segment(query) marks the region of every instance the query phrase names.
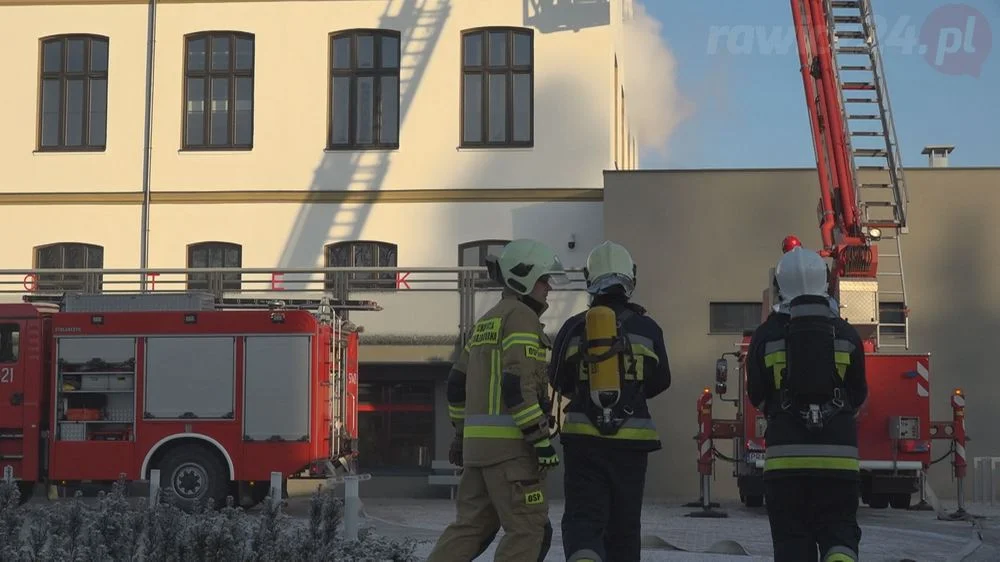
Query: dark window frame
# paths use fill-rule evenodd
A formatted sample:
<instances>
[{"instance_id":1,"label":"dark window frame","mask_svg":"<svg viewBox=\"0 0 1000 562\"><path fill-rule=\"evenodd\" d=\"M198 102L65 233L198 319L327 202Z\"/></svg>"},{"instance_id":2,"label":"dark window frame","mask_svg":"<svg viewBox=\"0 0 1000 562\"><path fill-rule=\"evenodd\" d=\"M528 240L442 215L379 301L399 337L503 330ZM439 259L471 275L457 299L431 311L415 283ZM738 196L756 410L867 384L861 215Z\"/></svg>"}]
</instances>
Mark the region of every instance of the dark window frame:
<instances>
[{"instance_id":1,"label":"dark window frame","mask_svg":"<svg viewBox=\"0 0 1000 562\"><path fill-rule=\"evenodd\" d=\"M4 321L0 323L0 364L13 364L18 362L20 358L21 336L20 338L21 325L17 322Z\"/></svg>"},{"instance_id":2,"label":"dark window frame","mask_svg":"<svg viewBox=\"0 0 1000 562\"><path fill-rule=\"evenodd\" d=\"M36 152L105 152L107 147L110 52L110 37L94 34L61 34L43 37L39 41L38 76ZM66 145L67 97L67 84L70 79L81 79L83 83L82 116L81 133L83 140L81 145ZM59 79L58 144L47 146L43 144L44 94L44 85L46 80ZM104 124L104 143L91 143L91 123L90 106L92 81L104 79L105 85ZM84 40L83 71L68 71L67 43L73 40ZM45 45L57 42L61 43L60 58L60 69L56 71L45 71ZM92 71L92 46L94 41L103 42L106 46L107 59L104 71Z\"/></svg>"},{"instance_id":3,"label":"dark window frame","mask_svg":"<svg viewBox=\"0 0 1000 562\"><path fill-rule=\"evenodd\" d=\"M231 30L211 30L191 33L184 36L183 45L183 69L181 89L182 112L181 151L252 151L254 143L255 123L255 101L256 91L255 76L256 54L256 37L254 33ZM212 97L211 84L214 78L228 78L227 103L227 142L223 144L211 144L211 109ZM188 143L188 80L199 78L204 79L203 96L203 141L199 144ZM236 127L237 78L249 78L251 91L250 100L250 143L235 143ZM230 48L228 66L226 70L213 70L211 66L212 60L212 39L225 36L230 42ZM190 70L189 63L191 43L198 40L205 40L205 67L201 70ZM249 40L251 45L249 69L236 69L237 52L236 41L239 39Z\"/></svg>"},{"instance_id":4,"label":"dark window frame","mask_svg":"<svg viewBox=\"0 0 1000 562\"><path fill-rule=\"evenodd\" d=\"M398 267L398 245L393 243L375 240L352 240L331 243L324 246L324 259L325 267ZM329 273L325 274L325 290L335 290L345 282L350 289L357 290L395 290L397 276L392 272L352 272L347 274ZM357 265L355 259L357 246L370 245L375 249L376 262L379 262L383 251L391 252L393 264ZM345 265L339 264L333 264L333 253L344 248L348 249L349 263Z\"/></svg>"},{"instance_id":5,"label":"dark window frame","mask_svg":"<svg viewBox=\"0 0 1000 562\"><path fill-rule=\"evenodd\" d=\"M752 330L761 324L762 302L740 301L711 301L709 305L709 335L722 335L741 334L748 330ZM718 325L723 321L719 316L733 311L733 307L742 307L741 313L742 317L741 326L737 328L730 328ZM750 318L754 319L748 322Z\"/></svg>"},{"instance_id":6,"label":"dark window frame","mask_svg":"<svg viewBox=\"0 0 1000 562\"><path fill-rule=\"evenodd\" d=\"M399 148L401 115L401 34L398 30L371 28L353 28L330 33L328 39L328 78L326 151L378 150L393 150ZM357 139L357 80L365 77L373 77L372 107L373 115L371 126L373 143L359 143ZM338 144L333 142L334 124L333 97L334 91L333 82L336 77L349 77L348 126L348 142ZM380 80L384 77L396 77L396 140L392 142L381 142L381 136L383 119L382 108L382 85ZM373 37L373 68L359 68L358 63L358 37ZM334 67L335 59L335 41L346 37L350 39L350 67L345 69ZM396 67L382 67L382 39L387 37L396 39Z\"/></svg>"},{"instance_id":7,"label":"dark window frame","mask_svg":"<svg viewBox=\"0 0 1000 562\"><path fill-rule=\"evenodd\" d=\"M512 26L490 26L462 30L460 39L461 43L460 54L460 97L459 144L460 148L530 148L534 146L534 128L535 104L534 95L535 79L534 72L535 52L534 29ZM501 74L506 77L505 88L505 141L489 141L489 106L488 77L492 74ZM468 74L482 74L480 109L480 136L478 141L470 141L465 139L466 108L465 79ZM527 75L529 79L529 88L528 99L530 104L528 130L528 141L514 141L514 75ZM489 66L489 33L506 32L505 64L500 66ZM530 61L528 65L514 65L514 35L524 35L528 37L530 52ZM479 65L466 65L466 36L481 34L481 55Z\"/></svg>"},{"instance_id":8,"label":"dark window frame","mask_svg":"<svg viewBox=\"0 0 1000 562\"><path fill-rule=\"evenodd\" d=\"M187 290L198 290L215 292L222 291L240 291L242 287L242 276L240 272L227 273L187 273ZM210 265L206 267L231 267L237 269L242 268L243 246L237 243L220 241L203 241L188 244L186 248L186 268L194 268L193 264L195 252L204 251L209 252L213 249L221 250L223 254L223 261L225 261L225 251L235 249L238 253L238 266L218 266Z\"/></svg>"},{"instance_id":9,"label":"dark window frame","mask_svg":"<svg viewBox=\"0 0 1000 562\"><path fill-rule=\"evenodd\" d=\"M459 267L485 267L485 259L488 255L488 247L495 245L507 245L511 240L497 239L481 239L462 243L458 245L458 262ZM489 279L488 273L482 272L475 277L475 285L482 288L493 287L500 288L500 284ZM478 248L479 252L478 261L476 264L467 264L463 263L464 251L471 248Z\"/></svg>"},{"instance_id":10,"label":"dark window frame","mask_svg":"<svg viewBox=\"0 0 1000 562\"><path fill-rule=\"evenodd\" d=\"M73 279L77 274L49 274L41 273L46 269L87 269L92 267L66 267L67 251L71 249L83 250L83 257L85 264L90 263L91 252L99 252L99 264L92 268L103 269L104 247L99 245L79 242L57 242L33 247L33 267L37 272L37 278L35 284L35 290L39 292L53 292L78 291L89 293L100 293L103 289L103 274L82 274L79 279ZM58 250L60 266L53 268L44 268L40 266L42 252Z\"/></svg>"}]
</instances>

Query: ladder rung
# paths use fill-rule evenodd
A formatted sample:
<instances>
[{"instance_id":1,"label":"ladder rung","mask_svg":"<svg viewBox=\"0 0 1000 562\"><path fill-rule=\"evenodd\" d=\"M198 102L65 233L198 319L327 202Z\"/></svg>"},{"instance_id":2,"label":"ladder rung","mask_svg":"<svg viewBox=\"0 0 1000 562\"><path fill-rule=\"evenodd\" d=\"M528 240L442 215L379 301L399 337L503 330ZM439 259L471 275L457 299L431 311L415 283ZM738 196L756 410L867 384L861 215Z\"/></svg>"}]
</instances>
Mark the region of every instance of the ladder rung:
<instances>
[{"instance_id":1,"label":"ladder rung","mask_svg":"<svg viewBox=\"0 0 1000 562\"><path fill-rule=\"evenodd\" d=\"M833 0L830 5L834 8L859 8L860 4L858 0Z\"/></svg>"},{"instance_id":2,"label":"ladder rung","mask_svg":"<svg viewBox=\"0 0 1000 562\"><path fill-rule=\"evenodd\" d=\"M870 207L894 207L896 203L887 201L871 201L869 202L864 202L863 205Z\"/></svg>"},{"instance_id":3,"label":"ladder rung","mask_svg":"<svg viewBox=\"0 0 1000 562\"><path fill-rule=\"evenodd\" d=\"M848 115L848 119L852 119L877 120L881 118L879 114L852 114Z\"/></svg>"},{"instance_id":4,"label":"ladder rung","mask_svg":"<svg viewBox=\"0 0 1000 562\"><path fill-rule=\"evenodd\" d=\"M20 460L24 458L25 457L21 454L8 454L4 455L0 455L0 460Z\"/></svg>"},{"instance_id":5,"label":"ladder rung","mask_svg":"<svg viewBox=\"0 0 1000 562\"><path fill-rule=\"evenodd\" d=\"M854 149L854 155L862 157L886 157L886 151L879 149Z\"/></svg>"},{"instance_id":6,"label":"ladder rung","mask_svg":"<svg viewBox=\"0 0 1000 562\"><path fill-rule=\"evenodd\" d=\"M846 82L841 85L843 90L859 91L857 90L868 91L872 91L876 90L876 86L874 84L866 82Z\"/></svg>"},{"instance_id":7,"label":"ladder rung","mask_svg":"<svg viewBox=\"0 0 1000 562\"><path fill-rule=\"evenodd\" d=\"M846 98L845 101L847 103L878 103L879 100L876 98Z\"/></svg>"},{"instance_id":8,"label":"ladder rung","mask_svg":"<svg viewBox=\"0 0 1000 562\"><path fill-rule=\"evenodd\" d=\"M867 38L866 34L861 31L838 31L834 33L838 38L853 39L859 39L863 40Z\"/></svg>"},{"instance_id":9,"label":"ladder rung","mask_svg":"<svg viewBox=\"0 0 1000 562\"><path fill-rule=\"evenodd\" d=\"M884 133L877 131L855 131L851 133L852 136L865 137L875 137L884 136Z\"/></svg>"},{"instance_id":10,"label":"ladder rung","mask_svg":"<svg viewBox=\"0 0 1000 562\"><path fill-rule=\"evenodd\" d=\"M879 258L886 257L897 258L900 256L897 254L890 254L880 253L879 256Z\"/></svg>"},{"instance_id":11,"label":"ladder rung","mask_svg":"<svg viewBox=\"0 0 1000 562\"><path fill-rule=\"evenodd\" d=\"M838 68L842 71L871 71L873 70L871 66L863 65L843 65Z\"/></svg>"},{"instance_id":12,"label":"ladder rung","mask_svg":"<svg viewBox=\"0 0 1000 562\"><path fill-rule=\"evenodd\" d=\"M883 189L891 187L891 184L885 183L868 183L866 184L862 184L861 187L864 188Z\"/></svg>"},{"instance_id":13,"label":"ladder rung","mask_svg":"<svg viewBox=\"0 0 1000 562\"><path fill-rule=\"evenodd\" d=\"M870 51L869 47L865 46L845 46L837 48L837 52L843 54L861 54L870 55ZM860 24L860 18L856 18L859 20Z\"/></svg>"}]
</instances>

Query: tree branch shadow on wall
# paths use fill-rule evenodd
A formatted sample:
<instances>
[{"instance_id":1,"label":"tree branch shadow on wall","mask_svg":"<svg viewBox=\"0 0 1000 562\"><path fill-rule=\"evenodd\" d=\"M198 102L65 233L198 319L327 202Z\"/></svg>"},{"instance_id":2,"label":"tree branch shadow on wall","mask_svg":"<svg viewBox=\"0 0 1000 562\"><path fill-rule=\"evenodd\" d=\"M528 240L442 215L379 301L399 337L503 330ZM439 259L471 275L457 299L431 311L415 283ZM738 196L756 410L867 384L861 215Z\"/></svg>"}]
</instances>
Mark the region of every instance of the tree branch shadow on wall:
<instances>
[{"instance_id":1,"label":"tree branch shadow on wall","mask_svg":"<svg viewBox=\"0 0 1000 562\"><path fill-rule=\"evenodd\" d=\"M523 26L528 27L535 27L541 33L548 33L564 31L571 31L576 32L586 28L610 25L610 0L523 0Z\"/></svg>"},{"instance_id":2,"label":"tree branch shadow on wall","mask_svg":"<svg viewBox=\"0 0 1000 562\"><path fill-rule=\"evenodd\" d=\"M379 21L378 28L400 31L400 93L398 137L402 151L404 143L413 142L414 135L407 137L403 132L409 112L451 10L451 0L439 0L432 5L432 0L404 0L395 16L387 11L397 4L391 1ZM280 258L280 267L314 267L326 265L323 259L324 248L327 243L360 239L372 205L353 203L319 203L319 197L310 197L301 206ZM316 193L324 191L354 191L377 192L381 190L396 151L386 150L325 152L316 168L310 191Z\"/></svg>"}]
</instances>

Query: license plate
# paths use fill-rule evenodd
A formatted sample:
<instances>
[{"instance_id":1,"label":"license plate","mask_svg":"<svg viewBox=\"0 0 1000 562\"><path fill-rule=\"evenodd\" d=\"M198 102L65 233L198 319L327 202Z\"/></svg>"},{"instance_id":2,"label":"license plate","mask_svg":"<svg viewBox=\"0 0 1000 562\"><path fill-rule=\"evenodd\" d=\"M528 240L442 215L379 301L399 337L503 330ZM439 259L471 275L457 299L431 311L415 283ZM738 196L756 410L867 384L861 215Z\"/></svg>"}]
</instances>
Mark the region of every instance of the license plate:
<instances>
[{"instance_id":1,"label":"license plate","mask_svg":"<svg viewBox=\"0 0 1000 562\"><path fill-rule=\"evenodd\" d=\"M765 458L765 453L762 451L748 451L746 454L746 462L749 464L754 464L758 461L763 461Z\"/></svg>"}]
</instances>

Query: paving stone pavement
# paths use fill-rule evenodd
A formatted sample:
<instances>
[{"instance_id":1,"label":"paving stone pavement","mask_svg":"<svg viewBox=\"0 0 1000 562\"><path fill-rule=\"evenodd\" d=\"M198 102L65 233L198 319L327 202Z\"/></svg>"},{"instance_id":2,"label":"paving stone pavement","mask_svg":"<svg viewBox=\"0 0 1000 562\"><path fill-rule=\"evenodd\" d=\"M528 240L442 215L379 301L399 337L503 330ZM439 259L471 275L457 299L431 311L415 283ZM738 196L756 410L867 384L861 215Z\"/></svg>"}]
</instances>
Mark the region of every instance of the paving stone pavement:
<instances>
[{"instance_id":1,"label":"paving stone pavement","mask_svg":"<svg viewBox=\"0 0 1000 562\"><path fill-rule=\"evenodd\" d=\"M643 533L651 544L658 538L668 544L663 548L644 548L642 560L703 560L707 561L750 560L773 560L767 516L763 509L748 509L735 504L724 504L723 508L730 516L723 519L684 518L692 509L672 504L645 504L643 516ZM989 539L974 552L977 529L970 522L940 521L934 512L897 511L862 508L858 515L863 531L861 548L863 560L869 561L1000 560L997 556L989 559ZM425 560L440 533L454 516L454 503L447 500L371 500L365 502L367 523L386 536L415 538L419 544L416 554ZM561 546L559 523L563 509L562 502L552 502L550 513L554 528L552 547L546 560L561 561L565 559ZM724 540L736 541L746 549L747 555L704 554L716 543ZM498 540L490 548L479 560L491 560ZM1000 539L1000 525L987 531ZM997 518L990 518L988 525L993 525Z\"/></svg>"}]
</instances>

